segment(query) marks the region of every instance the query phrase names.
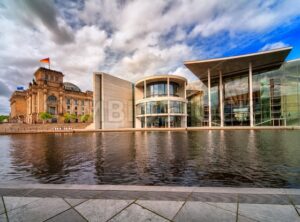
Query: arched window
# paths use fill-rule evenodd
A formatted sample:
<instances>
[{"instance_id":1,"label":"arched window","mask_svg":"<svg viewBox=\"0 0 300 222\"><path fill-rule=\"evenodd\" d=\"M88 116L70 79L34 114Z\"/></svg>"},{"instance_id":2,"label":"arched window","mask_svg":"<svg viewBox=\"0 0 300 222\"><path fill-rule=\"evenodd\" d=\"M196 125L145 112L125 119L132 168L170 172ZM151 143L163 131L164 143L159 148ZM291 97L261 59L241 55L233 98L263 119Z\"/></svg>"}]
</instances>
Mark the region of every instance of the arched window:
<instances>
[{"instance_id":1,"label":"arched window","mask_svg":"<svg viewBox=\"0 0 300 222\"><path fill-rule=\"evenodd\" d=\"M47 100L49 102L57 102L57 98L53 95L50 95Z\"/></svg>"}]
</instances>

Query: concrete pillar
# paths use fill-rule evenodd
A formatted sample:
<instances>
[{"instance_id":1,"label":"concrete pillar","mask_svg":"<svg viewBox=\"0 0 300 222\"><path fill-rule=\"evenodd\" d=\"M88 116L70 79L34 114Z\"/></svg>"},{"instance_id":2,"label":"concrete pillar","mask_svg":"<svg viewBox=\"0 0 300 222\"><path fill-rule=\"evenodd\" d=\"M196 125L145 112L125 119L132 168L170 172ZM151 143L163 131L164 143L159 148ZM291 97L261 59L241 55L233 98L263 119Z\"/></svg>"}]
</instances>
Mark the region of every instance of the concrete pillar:
<instances>
[{"instance_id":1,"label":"concrete pillar","mask_svg":"<svg viewBox=\"0 0 300 222\"><path fill-rule=\"evenodd\" d=\"M146 87L147 89L146 81L145 79L144 84L144 94L143 98L146 98L147 97L146 93L147 91Z\"/></svg>"},{"instance_id":2,"label":"concrete pillar","mask_svg":"<svg viewBox=\"0 0 300 222\"><path fill-rule=\"evenodd\" d=\"M101 129L102 127L102 104L101 106L102 95L101 91L102 89L102 85L101 80L102 82L101 74L95 73L93 75L93 96L94 104L93 121L95 129ZM70 111L72 114L72 101L69 97L70 101Z\"/></svg>"},{"instance_id":3,"label":"concrete pillar","mask_svg":"<svg viewBox=\"0 0 300 222\"><path fill-rule=\"evenodd\" d=\"M223 88L222 73L220 69L219 74L219 98L220 108L219 106L220 110L220 119L221 123L220 124L222 128L224 125L224 114L223 99Z\"/></svg>"},{"instance_id":4,"label":"concrete pillar","mask_svg":"<svg viewBox=\"0 0 300 222\"><path fill-rule=\"evenodd\" d=\"M250 126L252 127L254 126L253 115L253 96L252 79L252 64L253 63L249 62L249 79L248 84L249 82L248 86L249 96L249 100L250 116Z\"/></svg>"},{"instance_id":5,"label":"concrete pillar","mask_svg":"<svg viewBox=\"0 0 300 222\"><path fill-rule=\"evenodd\" d=\"M209 116L209 127L213 126L212 125L211 110L211 82L210 69L208 69L208 100Z\"/></svg>"},{"instance_id":6,"label":"concrete pillar","mask_svg":"<svg viewBox=\"0 0 300 222\"><path fill-rule=\"evenodd\" d=\"M168 102L168 106L167 104L168 108L168 128L170 128L170 99L169 101L170 93L170 80L168 76L167 81L167 90Z\"/></svg>"},{"instance_id":7,"label":"concrete pillar","mask_svg":"<svg viewBox=\"0 0 300 222\"><path fill-rule=\"evenodd\" d=\"M187 102L185 102L184 105L184 110L185 118L184 116L185 122L185 128L187 128ZM184 86L184 99L186 100L187 99L186 90L187 83L185 81Z\"/></svg>"},{"instance_id":8,"label":"concrete pillar","mask_svg":"<svg viewBox=\"0 0 300 222\"><path fill-rule=\"evenodd\" d=\"M145 111L144 116L145 114L144 120L144 124L145 122L144 128L147 128L147 115L146 117L147 111L147 102L144 103L145 107L144 106L145 109ZM144 94L143 98L144 98L148 97L146 96L147 88L146 79L144 82Z\"/></svg>"}]
</instances>

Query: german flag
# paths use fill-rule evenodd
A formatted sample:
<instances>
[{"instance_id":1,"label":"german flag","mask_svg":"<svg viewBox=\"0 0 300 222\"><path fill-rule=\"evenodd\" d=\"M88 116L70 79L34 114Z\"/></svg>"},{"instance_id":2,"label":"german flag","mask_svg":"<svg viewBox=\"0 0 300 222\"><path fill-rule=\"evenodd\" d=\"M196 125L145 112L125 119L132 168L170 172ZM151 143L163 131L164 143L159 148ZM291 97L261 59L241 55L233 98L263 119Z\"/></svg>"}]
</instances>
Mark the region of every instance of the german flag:
<instances>
[{"instance_id":1,"label":"german flag","mask_svg":"<svg viewBox=\"0 0 300 222\"><path fill-rule=\"evenodd\" d=\"M46 63L50 64L50 58L43 58L45 59L41 59L40 62L42 63Z\"/></svg>"}]
</instances>

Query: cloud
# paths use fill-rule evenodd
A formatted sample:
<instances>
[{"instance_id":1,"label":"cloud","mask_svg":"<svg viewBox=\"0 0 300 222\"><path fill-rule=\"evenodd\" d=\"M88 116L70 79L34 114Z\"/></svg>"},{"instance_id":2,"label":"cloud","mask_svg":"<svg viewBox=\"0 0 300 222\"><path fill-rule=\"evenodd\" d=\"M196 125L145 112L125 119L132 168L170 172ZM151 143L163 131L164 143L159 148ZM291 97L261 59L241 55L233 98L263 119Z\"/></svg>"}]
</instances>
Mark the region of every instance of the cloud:
<instances>
[{"instance_id":1,"label":"cloud","mask_svg":"<svg viewBox=\"0 0 300 222\"><path fill-rule=\"evenodd\" d=\"M44 0L18 0L14 1L7 1L5 2L9 10L4 14L10 19L15 19L22 24L26 25L30 28L34 28L40 31L40 25L43 25L51 34L52 38L56 43L61 44L72 42L74 38L72 34L72 30L66 25L64 21L59 18L56 10L52 1Z\"/></svg>"},{"instance_id":2,"label":"cloud","mask_svg":"<svg viewBox=\"0 0 300 222\"><path fill-rule=\"evenodd\" d=\"M11 92L11 91L5 83L0 80L0 96L10 96Z\"/></svg>"},{"instance_id":3,"label":"cloud","mask_svg":"<svg viewBox=\"0 0 300 222\"><path fill-rule=\"evenodd\" d=\"M289 45L281 41L273 43L269 43L263 46L260 50L260 51L264 51L269 50L281 48L288 47Z\"/></svg>"},{"instance_id":4,"label":"cloud","mask_svg":"<svg viewBox=\"0 0 300 222\"><path fill-rule=\"evenodd\" d=\"M27 85L39 65L39 59L50 56L52 68L61 71L65 74L65 81L72 81L82 89L92 89L92 72L97 71L103 71L133 81L147 75L168 73L181 75L193 81L197 78L183 66L183 61L221 56L233 53L237 54L248 48L255 49L264 44L264 49L283 46L287 42L283 37L281 42L277 42L283 33L293 29L299 28L300 0L266 0L241 1L229 0L220 1L216 0L203 1L193 0L168 0L164 1L156 0L149 1L137 0L84 0L65 1L57 0L53 1L43 0L2 0L0 6L0 81L6 84L9 89L14 89L18 85Z\"/></svg>"},{"instance_id":5,"label":"cloud","mask_svg":"<svg viewBox=\"0 0 300 222\"><path fill-rule=\"evenodd\" d=\"M9 113L9 98L11 94L11 90L9 88L4 82L0 80L0 116L1 114L5 114Z\"/></svg>"}]
</instances>

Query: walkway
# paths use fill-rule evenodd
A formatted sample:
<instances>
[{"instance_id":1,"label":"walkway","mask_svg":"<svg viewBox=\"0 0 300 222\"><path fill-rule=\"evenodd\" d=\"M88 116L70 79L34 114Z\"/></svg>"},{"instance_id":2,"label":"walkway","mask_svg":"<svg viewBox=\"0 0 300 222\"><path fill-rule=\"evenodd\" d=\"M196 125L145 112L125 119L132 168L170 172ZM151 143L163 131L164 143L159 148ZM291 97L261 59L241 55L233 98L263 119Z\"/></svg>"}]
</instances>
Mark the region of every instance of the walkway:
<instances>
[{"instance_id":1,"label":"walkway","mask_svg":"<svg viewBox=\"0 0 300 222\"><path fill-rule=\"evenodd\" d=\"M241 221L245 222L262 221L300 221L300 190L291 189L229 188L212 188L176 187L132 186L88 185L35 185L0 185L0 221L59 221L70 221L74 222L89 221L123 221L207 221L211 222L216 221Z\"/></svg>"}]
</instances>

